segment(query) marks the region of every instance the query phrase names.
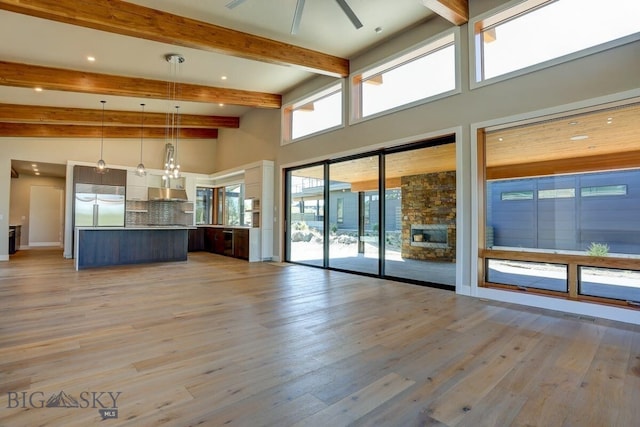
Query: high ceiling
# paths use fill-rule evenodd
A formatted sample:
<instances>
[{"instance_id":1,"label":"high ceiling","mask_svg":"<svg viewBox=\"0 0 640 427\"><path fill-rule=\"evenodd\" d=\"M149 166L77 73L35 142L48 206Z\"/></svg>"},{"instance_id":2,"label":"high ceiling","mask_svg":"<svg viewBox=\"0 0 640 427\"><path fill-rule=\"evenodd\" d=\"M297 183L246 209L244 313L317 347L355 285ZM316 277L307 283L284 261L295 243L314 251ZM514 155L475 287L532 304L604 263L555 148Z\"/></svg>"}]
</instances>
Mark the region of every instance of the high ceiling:
<instances>
[{"instance_id":1,"label":"high ceiling","mask_svg":"<svg viewBox=\"0 0 640 427\"><path fill-rule=\"evenodd\" d=\"M129 129L139 125L140 103L146 103L146 127L165 126L164 116L172 108L167 81L179 82L177 91L184 128L211 129L213 133L194 132L194 138L213 138L218 127L239 127L239 117L252 108L279 108L282 94L318 73L338 77L348 75L348 59L407 28L429 20L437 13L458 24L467 19L453 12L460 6L467 7L466 0L346 0L363 25L357 30L336 1L311 0L305 1L297 34L290 33L298 0L244 0L232 8L226 7L232 0L30 0L0 0L0 36L4 42L0 46L0 136L70 136L68 124L85 125L79 130L93 136L100 123L101 100L107 100L105 125L116 128L107 137L127 137ZM174 53L182 55L186 60L174 75L164 56ZM111 111L130 112L115 117ZM195 115L209 117L206 122Z\"/></svg>"}]
</instances>

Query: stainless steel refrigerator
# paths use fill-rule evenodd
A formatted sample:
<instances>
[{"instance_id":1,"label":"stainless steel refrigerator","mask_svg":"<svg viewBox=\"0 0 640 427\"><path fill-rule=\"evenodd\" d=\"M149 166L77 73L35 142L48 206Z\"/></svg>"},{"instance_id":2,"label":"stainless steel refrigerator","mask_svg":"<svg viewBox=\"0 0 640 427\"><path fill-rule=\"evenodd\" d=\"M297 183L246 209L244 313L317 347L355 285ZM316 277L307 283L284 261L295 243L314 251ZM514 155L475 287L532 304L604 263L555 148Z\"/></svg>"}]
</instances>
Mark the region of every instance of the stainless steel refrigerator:
<instances>
[{"instance_id":1,"label":"stainless steel refrigerator","mask_svg":"<svg viewBox=\"0 0 640 427\"><path fill-rule=\"evenodd\" d=\"M76 183L75 192L75 205L74 226L84 226L103 227L124 226L125 222L125 186L100 185Z\"/></svg>"}]
</instances>

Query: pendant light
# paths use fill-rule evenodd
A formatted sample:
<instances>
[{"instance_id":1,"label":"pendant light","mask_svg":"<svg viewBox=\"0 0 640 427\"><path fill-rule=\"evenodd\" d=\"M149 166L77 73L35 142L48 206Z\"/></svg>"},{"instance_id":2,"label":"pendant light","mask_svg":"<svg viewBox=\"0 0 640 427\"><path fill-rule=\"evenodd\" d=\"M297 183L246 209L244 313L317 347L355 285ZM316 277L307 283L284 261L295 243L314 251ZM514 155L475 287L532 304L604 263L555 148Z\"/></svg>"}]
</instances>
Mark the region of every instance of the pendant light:
<instances>
[{"instance_id":1,"label":"pendant light","mask_svg":"<svg viewBox=\"0 0 640 427\"><path fill-rule=\"evenodd\" d=\"M179 178L180 174L179 153L179 137L180 125L179 106L176 105L175 122L175 146L174 159L175 167L173 173L173 178Z\"/></svg>"},{"instance_id":2,"label":"pendant light","mask_svg":"<svg viewBox=\"0 0 640 427\"><path fill-rule=\"evenodd\" d=\"M164 56L169 65L169 74L168 93L167 100L169 105L167 111L165 128L166 130L165 159L164 163L165 169L163 180L167 181L171 178L180 178L180 167L178 159L179 129L180 125L179 106L176 105L178 96L178 77L180 64L184 63L185 58L178 54L168 54ZM175 105L175 112L171 109Z\"/></svg>"},{"instance_id":3,"label":"pendant light","mask_svg":"<svg viewBox=\"0 0 640 427\"><path fill-rule=\"evenodd\" d=\"M100 154L100 158L97 163L96 173L103 174L107 172L106 164L103 158L104 131L104 116L106 100L101 101L102 105L102 122L101 135Z\"/></svg>"},{"instance_id":4,"label":"pendant light","mask_svg":"<svg viewBox=\"0 0 640 427\"><path fill-rule=\"evenodd\" d=\"M143 149L144 127L144 110L145 104L143 103L141 104L140 104L142 108L141 121L141 126L140 149L140 162L137 167L137 171L136 172L138 176L142 176L146 175L146 172L145 167L142 160L143 156Z\"/></svg>"}]
</instances>

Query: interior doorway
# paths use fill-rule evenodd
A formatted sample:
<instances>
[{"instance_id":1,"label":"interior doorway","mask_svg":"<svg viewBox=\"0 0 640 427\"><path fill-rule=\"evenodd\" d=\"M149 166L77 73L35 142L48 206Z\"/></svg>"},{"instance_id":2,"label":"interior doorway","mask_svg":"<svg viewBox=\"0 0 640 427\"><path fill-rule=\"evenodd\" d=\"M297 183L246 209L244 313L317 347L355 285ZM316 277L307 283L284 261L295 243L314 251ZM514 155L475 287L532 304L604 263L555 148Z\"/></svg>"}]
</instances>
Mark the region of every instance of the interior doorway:
<instances>
[{"instance_id":1,"label":"interior doorway","mask_svg":"<svg viewBox=\"0 0 640 427\"><path fill-rule=\"evenodd\" d=\"M60 188L45 186L32 186L30 193L29 224L29 247L62 247L63 243L64 203L64 191Z\"/></svg>"}]
</instances>

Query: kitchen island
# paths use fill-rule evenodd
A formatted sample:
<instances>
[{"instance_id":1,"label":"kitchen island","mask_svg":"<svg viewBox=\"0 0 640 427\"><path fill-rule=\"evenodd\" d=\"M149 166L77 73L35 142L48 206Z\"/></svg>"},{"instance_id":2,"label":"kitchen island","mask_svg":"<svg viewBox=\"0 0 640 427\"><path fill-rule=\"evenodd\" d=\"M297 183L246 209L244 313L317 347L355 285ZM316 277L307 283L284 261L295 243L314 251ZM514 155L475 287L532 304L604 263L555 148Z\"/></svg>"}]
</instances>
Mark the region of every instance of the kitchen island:
<instances>
[{"instance_id":1,"label":"kitchen island","mask_svg":"<svg viewBox=\"0 0 640 427\"><path fill-rule=\"evenodd\" d=\"M74 254L76 270L97 267L146 263L186 261L188 248L188 230L194 227L184 226L135 226L133 227L75 227Z\"/></svg>"}]
</instances>

